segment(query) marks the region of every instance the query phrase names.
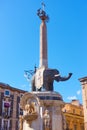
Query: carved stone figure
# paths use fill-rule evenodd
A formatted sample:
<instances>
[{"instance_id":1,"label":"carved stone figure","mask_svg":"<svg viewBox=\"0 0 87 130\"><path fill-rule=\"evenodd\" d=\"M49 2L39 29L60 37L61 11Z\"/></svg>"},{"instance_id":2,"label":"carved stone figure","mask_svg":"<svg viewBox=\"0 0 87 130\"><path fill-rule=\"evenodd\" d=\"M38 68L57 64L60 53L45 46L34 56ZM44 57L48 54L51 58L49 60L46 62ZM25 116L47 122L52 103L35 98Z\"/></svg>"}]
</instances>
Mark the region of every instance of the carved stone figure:
<instances>
[{"instance_id":1,"label":"carved stone figure","mask_svg":"<svg viewBox=\"0 0 87 130\"><path fill-rule=\"evenodd\" d=\"M44 123L44 127L50 127L50 115L48 110L46 109L43 116Z\"/></svg>"},{"instance_id":2,"label":"carved stone figure","mask_svg":"<svg viewBox=\"0 0 87 130\"><path fill-rule=\"evenodd\" d=\"M27 115L29 114L33 114L36 113L35 103L33 102L32 101L29 105L28 102L25 106L25 110Z\"/></svg>"}]
</instances>

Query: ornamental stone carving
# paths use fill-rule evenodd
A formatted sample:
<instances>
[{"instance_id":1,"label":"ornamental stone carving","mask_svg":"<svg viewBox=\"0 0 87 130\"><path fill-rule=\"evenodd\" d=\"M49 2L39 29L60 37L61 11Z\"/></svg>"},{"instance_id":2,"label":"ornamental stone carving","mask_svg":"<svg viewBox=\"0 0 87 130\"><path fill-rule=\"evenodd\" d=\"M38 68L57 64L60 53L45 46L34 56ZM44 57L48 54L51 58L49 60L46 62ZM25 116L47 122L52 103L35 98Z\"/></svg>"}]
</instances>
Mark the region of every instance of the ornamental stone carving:
<instances>
[{"instance_id":1,"label":"ornamental stone carving","mask_svg":"<svg viewBox=\"0 0 87 130\"><path fill-rule=\"evenodd\" d=\"M51 120L50 115L48 110L46 109L43 116L44 123L44 127L46 127L50 128L50 122Z\"/></svg>"},{"instance_id":2,"label":"ornamental stone carving","mask_svg":"<svg viewBox=\"0 0 87 130\"><path fill-rule=\"evenodd\" d=\"M28 102L25 106L25 111L27 115L31 114L35 114L36 113L35 102L31 102L29 105Z\"/></svg>"}]
</instances>

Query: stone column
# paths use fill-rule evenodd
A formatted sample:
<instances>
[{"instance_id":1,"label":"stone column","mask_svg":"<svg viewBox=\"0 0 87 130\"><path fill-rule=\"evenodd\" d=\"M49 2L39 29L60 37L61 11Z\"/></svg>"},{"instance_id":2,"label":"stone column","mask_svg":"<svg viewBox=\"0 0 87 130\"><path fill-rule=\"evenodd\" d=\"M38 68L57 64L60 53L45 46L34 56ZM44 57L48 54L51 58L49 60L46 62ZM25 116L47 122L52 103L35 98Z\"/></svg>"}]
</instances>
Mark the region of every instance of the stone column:
<instances>
[{"instance_id":1,"label":"stone column","mask_svg":"<svg viewBox=\"0 0 87 130\"><path fill-rule=\"evenodd\" d=\"M83 102L84 116L84 124L85 130L87 130L87 77L85 77L78 80L81 82L82 88L82 94Z\"/></svg>"},{"instance_id":2,"label":"stone column","mask_svg":"<svg viewBox=\"0 0 87 130\"><path fill-rule=\"evenodd\" d=\"M63 125L62 112L61 113L62 107L60 102L59 101L56 107L56 103L55 106L53 108L52 123L52 130L58 130L56 129L63 130Z\"/></svg>"},{"instance_id":3,"label":"stone column","mask_svg":"<svg viewBox=\"0 0 87 130\"><path fill-rule=\"evenodd\" d=\"M41 118L40 129L43 130L43 107L41 105L40 110L40 114Z\"/></svg>"}]
</instances>

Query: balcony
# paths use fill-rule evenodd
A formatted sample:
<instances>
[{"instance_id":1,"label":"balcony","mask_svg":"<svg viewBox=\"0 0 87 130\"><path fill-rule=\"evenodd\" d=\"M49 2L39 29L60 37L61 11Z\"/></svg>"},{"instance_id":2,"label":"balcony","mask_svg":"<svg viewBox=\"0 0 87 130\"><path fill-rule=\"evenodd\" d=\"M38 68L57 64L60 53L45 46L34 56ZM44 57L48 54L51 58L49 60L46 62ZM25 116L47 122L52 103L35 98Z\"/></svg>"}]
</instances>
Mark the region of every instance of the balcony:
<instances>
[{"instance_id":1,"label":"balcony","mask_svg":"<svg viewBox=\"0 0 87 130\"><path fill-rule=\"evenodd\" d=\"M6 126L4 126L0 128L2 129L0 130L10 130L10 127Z\"/></svg>"},{"instance_id":2,"label":"balcony","mask_svg":"<svg viewBox=\"0 0 87 130\"><path fill-rule=\"evenodd\" d=\"M2 112L2 117L7 118L11 117L11 115L9 111L4 111L6 112Z\"/></svg>"}]
</instances>

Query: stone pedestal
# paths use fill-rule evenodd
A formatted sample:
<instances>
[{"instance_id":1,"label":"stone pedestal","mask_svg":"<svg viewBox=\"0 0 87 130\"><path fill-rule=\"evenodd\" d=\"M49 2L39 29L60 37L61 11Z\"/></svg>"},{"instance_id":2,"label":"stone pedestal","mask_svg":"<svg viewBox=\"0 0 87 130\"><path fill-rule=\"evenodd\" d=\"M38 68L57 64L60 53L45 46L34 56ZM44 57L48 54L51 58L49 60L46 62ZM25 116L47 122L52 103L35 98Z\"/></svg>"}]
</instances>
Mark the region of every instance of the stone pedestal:
<instances>
[{"instance_id":1,"label":"stone pedestal","mask_svg":"<svg viewBox=\"0 0 87 130\"><path fill-rule=\"evenodd\" d=\"M44 92L35 92L27 93L22 97L21 102L20 104L22 109L23 109L23 112L22 123L20 123L22 126L20 130L63 130L63 121L62 112L62 108L64 105L64 103L60 94L56 92L53 92L48 91Z\"/></svg>"}]
</instances>

